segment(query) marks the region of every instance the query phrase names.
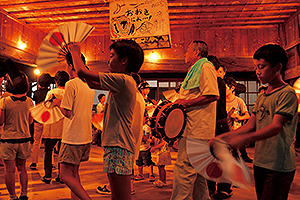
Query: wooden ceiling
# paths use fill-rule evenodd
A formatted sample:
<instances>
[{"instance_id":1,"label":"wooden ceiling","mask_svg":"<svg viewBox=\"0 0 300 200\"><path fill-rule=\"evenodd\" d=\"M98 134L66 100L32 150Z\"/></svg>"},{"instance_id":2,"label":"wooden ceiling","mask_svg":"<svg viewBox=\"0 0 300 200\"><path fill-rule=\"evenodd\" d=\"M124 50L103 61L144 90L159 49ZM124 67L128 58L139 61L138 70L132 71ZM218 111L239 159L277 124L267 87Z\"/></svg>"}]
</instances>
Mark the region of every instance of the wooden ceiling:
<instances>
[{"instance_id":1,"label":"wooden ceiling","mask_svg":"<svg viewBox=\"0 0 300 200\"><path fill-rule=\"evenodd\" d=\"M171 30L186 28L197 28L201 27L208 28L231 28L229 29L240 28L267 27L276 27L297 12L300 6L300 0L222 0L168 0L170 24ZM88 23L96 27L92 34L109 34L109 4L110 0L23 0L0 0L0 10L22 23L30 26L43 32L47 33L62 24L72 21Z\"/></svg>"}]
</instances>

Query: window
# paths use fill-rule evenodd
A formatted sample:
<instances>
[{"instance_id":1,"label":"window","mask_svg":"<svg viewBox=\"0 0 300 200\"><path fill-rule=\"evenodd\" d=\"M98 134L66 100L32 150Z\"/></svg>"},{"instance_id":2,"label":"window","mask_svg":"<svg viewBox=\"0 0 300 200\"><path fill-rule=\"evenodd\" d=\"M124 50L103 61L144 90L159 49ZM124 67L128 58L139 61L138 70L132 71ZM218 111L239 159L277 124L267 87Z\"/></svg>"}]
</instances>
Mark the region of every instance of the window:
<instances>
[{"instance_id":1,"label":"window","mask_svg":"<svg viewBox=\"0 0 300 200\"><path fill-rule=\"evenodd\" d=\"M242 93L238 96L240 97L244 100L247 106L247 108L250 114L252 113L252 110L256 99L258 95L258 89L262 84L259 82L257 81L247 80L245 81L237 81L238 83L243 84L246 86L246 92L244 93Z\"/></svg>"},{"instance_id":2,"label":"window","mask_svg":"<svg viewBox=\"0 0 300 200\"><path fill-rule=\"evenodd\" d=\"M161 100L165 100L165 97L163 96L163 92L169 90L177 88L181 83L184 80L180 79L176 79L172 80L145 80L150 84L151 88L149 95L150 99ZM237 82L246 86L246 92L239 95L245 102L247 106L247 108L250 114L252 113L252 110L256 99L258 95L258 88L262 85L259 81L253 80L245 80L241 81L237 81Z\"/></svg>"},{"instance_id":3,"label":"window","mask_svg":"<svg viewBox=\"0 0 300 200\"><path fill-rule=\"evenodd\" d=\"M165 100L165 97L163 96L163 92L169 90L177 88L181 83L183 81L178 79L176 80L168 80L170 81L162 80L145 80L150 84L151 88L149 95L149 96L151 99L160 100Z\"/></svg>"}]
</instances>

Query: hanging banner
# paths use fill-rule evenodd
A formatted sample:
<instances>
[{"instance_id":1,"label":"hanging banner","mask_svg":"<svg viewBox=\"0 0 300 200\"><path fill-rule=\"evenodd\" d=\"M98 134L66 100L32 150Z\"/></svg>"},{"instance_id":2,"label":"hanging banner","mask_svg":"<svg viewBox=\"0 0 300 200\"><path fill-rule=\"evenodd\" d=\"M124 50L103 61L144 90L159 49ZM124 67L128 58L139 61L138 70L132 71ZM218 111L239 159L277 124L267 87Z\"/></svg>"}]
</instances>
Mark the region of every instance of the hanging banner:
<instances>
[{"instance_id":1,"label":"hanging banner","mask_svg":"<svg viewBox=\"0 0 300 200\"><path fill-rule=\"evenodd\" d=\"M110 36L111 40L124 39L132 39L139 43L142 48L144 49L171 48L170 33L168 7L167 0L124 0L122 1L114 1L110 2Z\"/></svg>"}]
</instances>

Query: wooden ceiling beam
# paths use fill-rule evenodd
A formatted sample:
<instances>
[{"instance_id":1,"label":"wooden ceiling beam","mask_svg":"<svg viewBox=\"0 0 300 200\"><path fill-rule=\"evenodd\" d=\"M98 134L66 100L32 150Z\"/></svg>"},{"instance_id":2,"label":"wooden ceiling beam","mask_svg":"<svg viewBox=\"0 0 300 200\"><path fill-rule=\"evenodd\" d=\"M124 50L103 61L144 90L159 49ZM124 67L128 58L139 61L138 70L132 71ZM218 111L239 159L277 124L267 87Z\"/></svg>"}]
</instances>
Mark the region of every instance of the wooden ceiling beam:
<instances>
[{"instance_id":1,"label":"wooden ceiling beam","mask_svg":"<svg viewBox=\"0 0 300 200\"><path fill-rule=\"evenodd\" d=\"M201 18L201 16L205 16L214 14L215 15L217 14L221 16L224 16L224 14L233 14L231 15L237 14L241 15L242 14L247 14L247 15L256 13L257 14L264 14L265 17L266 12L264 11L254 11L248 12L250 11L236 12L232 12L228 11L230 12L206 13L198 13L200 12L194 13L188 13L187 12L185 16L183 16L178 13L170 13L169 16L170 19L186 18L187 15L189 19L190 18ZM79 12L74 12L70 13L66 13L52 14L39 15L34 16L30 15L31 16L18 17L19 20L24 20L29 21L27 20L45 19L50 18L54 19L55 18L81 16L83 15L83 13ZM87 11L89 12L84 12L84 17L85 16L96 15L100 15L96 17L110 18L109 17L109 12L107 11L100 11L102 12L96 11ZM286 18L292 16L290 15L281 15L276 14L272 15L270 15L266 17L281 18L279 17ZM269 12L269 14L273 14L275 12Z\"/></svg>"},{"instance_id":2,"label":"wooden ceiling beam","mask_svg":"<svg viewBox=\"0 0 300 200\"><path fill-rule=\"evenodd\" d=\"M1 5L2 8L18 7L27 6L41 6L46 5L46 6L50 4L50 3L53 4L55 3L55 5L61 4L65 4L69 2L74 2L74 0L43 0L41 1L25 2L20 3L6 4ZM86 0L77 0L76 3L81 2L86 2Z\"/></svg>"},{"instance_id":3,"label":"wooden ceiling beam","mask_svg":"<svg viewBox=\"0 0 300 200\"><path fill-rule=\"evenodd\" d=\"M174 19L170 18L170 25L174 24L189 23L198 23L203 21L207 22L226 21L243 21L248 20L248 22L262 20L266 22L267 21L271 22L280 19L280 23L284 22L283 18L288 18L289 16L290 15L286 15L284 16L276 16L256 17L241 17L229 18L231 17L224 18L226 17L220 18L208 18L210 17L202 18L181 18L177 19L173 18ZM104 24L109 24L109 18L107 17L91 17L87 18L72 18L71 20L73 21L89 22L89 24L93 24L93 21L97 21L97 23ZM70 21L70 20L71 19L59 19L55 20L42 20L36 21L38 20L31 21L27 21L26 24L31 25L38 25L42 26L42 24L43 24L64 23Z\"/></svg>"},{"instance_id":4,"label":"wooden ceiling beam","mask_svg":"<svg viewBox=\"0 0 300 200\"><path fill-rule=\"evenodd\" d=\"M53 18L66 17L81 16L84 14L81 12L73 12L71 13L65 13L51 14L39 15L31 16L33 15L21 17L17 18L20 20L40 19L47 18ZM99 17L107 17L109 18L109 11L87 11L89 12L84 12L85 17L86 16L93 15L99 15ZM101 16L100 15L101 13Z\"/></svg>"},{"instance_id":5,"label":"wooden ceiling beam","mask_svg":"<svg viewBox=\"0 0 300 200\"><path fill-rule=\"evenodd\" d=\"M169 12L172 12L174 10L177 12L181 12L182 10L186 11L187 10L191 11L192 10L203 10L212 9L211 11L215 10L226 9L226 10L231 9L236 9L255 8L257 11L257 8L264 7L276 7L276 10L288 9L285 7L296 7L300 6L300 3L277 3L247 4L249 3L243 4L231 4L201 5L193 5L191 6L187 4L190 2L188 2L182 6L182 4L179 4L175 6L170 6L169 4ZM14 11L9 12L10 14L15 15L23 14L28 13L42 12L57 11L76 9L83 9L92 8L105 10L109 11L109 4L107 3L96 3L94 4L87 4L71 6L65 6L59 7L55 4L51 7L37 9ZM49 3L46 5L49 5L50 1ZM10 7L5 7L8 8Z\"/></svg>"},{"instance_id":6,"label":"wooden ceiling beam","mask_svg":"<svg viewBox=\"0 0 300 200\"><path fill-rule=\"evenodd\" d=\"M253 21L243 22L245 21L237 22L232 22L228 23L229 26L230 25L249 25L266 24L277 24L282 23L285 21L283 20L271 20L269 21ZM191 20L189 20L183 23L172 23L171 21L170 25L181 25L186 26L198 24L201 25L209 25L207 24L214 26L220 26L218 25L226 26L227 24L214 22L215 23L212 23L208 21L205 21L208 23L202 22L199 23L191 22Z\"/></svg>"},{"instance_id":7,"label":"wooden ceiling beam","mask_svg":"<svg viewBox=\"0 0 300 200\"><path fill-rule=\"evenodd\" d=\"M278 7L294 6L298 6L300 5L299 1L293 1L286 3L250 3L247 1L237 1L240 3L232 3L232 0L228 1L228 3L223 3L226 1L222 0L224 1L209 2L209 5L207 3L207 1L198 1L200 0L192 1L186 0L185 2L179 1L180 2L173 1L172 0L168 2L168 6L171 7L181 6L185 7L198 6L204 7L204 6L216 6L220 7L231 6L236 6L244 7L245 5L248 7L261 7L259 6L268 7L273 7L280 6ZM56 7L59 4L65 4L69 2L75 3L74 2L74 0L41 0L43 1L22 2L21 3L5 4L1 5L2 8L16 7L29 6L38 6L49 5L49 3L55 3ZM82 2L86 3L86 0L77 0L76 3ZM103 4L109 4L109 0L107 1L103 1Z\"/></svg>"},{"instance_id":8,"label":"wooden ceiling beam","mask_svg":"<svg viewBox=\"0 0 300 200\"><path fill-rule=\"evenodd\" d=\"M268 15L272 14L274 15L278 15L278 13L283 14L287 14L297 12L297 9L289 9L285 10L277 10L261 11L263 10L257 11L243 11L239 12L235 11L215 11L217 10L209 11L201 11L201 12L198 10L193 12L185 11L169 11L169 14L170 18L173 17L182 17L183 12L185 16L201 17L199 16L203 15L205 16L208 15L217 15L215 14L222 15L230 15L228 14L237 15L251 15L255 14ZM16 18L22 20L30 19L32 18L37 19L42 18L63 17L67 16L68 17L74 16L91 15L97 14L107 16L109 17L109 11L103 10L101 11L87 11L81 12L63 13L59 13L59 14L55 13L51 14L30 13L26 13L31 15L27 15L29 16L23 14L18 16L18 14L12 14L12 12L8 13L8 14L12 15ZM49 12L52 11L49 8Z\"/></svg>"},{"instance_id":9,"label":"wooden ceiling beam","mask_svg":"<svg viewBox=\"0 0 300 200\"><path fill-rule=\"evenodd\" d=\"M76 9L81 10L79 9L84 9L93 8L99 10L109 10L109 8L103 6L107 3L98 3L94 4L88 4L82 5L70 6L56 7L56 5L54 4L55 7L50 7L38 9L25 10L19 11L15 11L7 12L10 14L15 15L29 13L43 12L58 11L72 10Z\"/></svg>"},{"instance_id":10,"label":"wooden ceiling beam","mask_svg":"<svg viewBox=\"0 0 300 200\"><path fill-rule=\"evenodd\" d=\"M225 21L232 20L240 20L238 21L245 20L250 20L248 21L255 20L265 20L282 19L292 17L289 15L274 15L272 16L254 17L219 17L209 17L205 16L196 18L192 16L186 17L182 16L181 18L169 17L170 21L175 21L192 20L197 21L197 20L201 21L205 21L210 20L216 21L227 20Z\"/></svg>"},{"instance_id":11,"label":"wooden ceiling beam","mask_svg":"<svg viewBox=\"0 0 300 200\"><path fill-rule=\"evenodd\" d=\"M297 9L289 9L271 10L262 10L244 11L246 10L240 11L229 11L231 10L225 11L220 11L216 9L210 10L211 11L207 10L199 11L199 9L192 10L190 9L188 10L169 10L169 15L182 15L182 14L186 15L205 14L262 14L266 15L272 13L294 13L298 11Z\"/></svg>"},{"instance_id":12,"label":"wooden ceiling beam","mask_svg":"<svg viewBox=\"0 0 300 200\"><path fill-rule=\"evenodd\" d=\"M247 29L268 28L278 28L279 24L271 24L268 22L264 22L257 24L233 23L227 24L225 25L221 23L217 24L218 23L208 24L199 24L195 23L183 24L171 24L170 27L171 31L181 31L183 28L196 29L198 30L200 26L203 29L233 29L231 28L240 29ZM109 34L109 25L107 24L89 24L97 28L90 34L93 35L104 35L104 32L108 34ZM49 32L54 29L57 28L57 24L56 24L52 26L38 26L38 28L42 29L46 32Z\"/></svg>"},{"instance_id":13,"label":"wooden ceiling beam","mask_svg":"<svg viewBox=\"0 0 300 200\"><path fill-rule=\"evenodd\" d=\"M245 7L250 8L259 8L264 7L262 8L271 7L295 7L300 6L300 2L299 1L284 3L247 3L249 2L241 3L233 3L230 1L231 3L223 3L223 1L219 1L222 3L218 4L220 2L216 2L216 4L203 4L203 2L201 2L197 1L199 2L194 2L168 3L169 10L170 9L174 9L179 7L183 9L192 8L190 7L201 8L208 8L212 7L217 8L231 8L244 9Z\"/></svg>"},{"instance_id":14,"label":"wooden ceiling beam","mask_svg":"<svg viewBox=\"0 0 300 200\"><path fill-rule=\"evenodd\" d=\"M207 27L203 26L200 28L203 30L213 29L211 30L218 29L250 29L254 29L271 28L278 28L279 25L278 24L274 25L265 24L263 25L237 25L219 26L209 26L211 27L205 26ZM170 26L171 31L182 31L183 28L187 28L193 30L199 30L200 26L201 25L194 25L196 24L185 27L181 25L174 25Z\"/></svg>"},{"instance_id":15,"label":"wooden ceiling beam","mask_svg":"<svg viewBox=\"0 0 300 200\"><path fill-rule=\"evenodd\" d=\"M104 23L110 24L109 23L109 18L99 17L90 17L88 18L70 18L54 20L45 20L39 21L41 20L37 20L30 22L26 22L26 24L31 25L39 25L43 24L60 23L64 23L72 21L77 22L89 22L97 20L97 22Z\"/></svg>"}]
</instances>

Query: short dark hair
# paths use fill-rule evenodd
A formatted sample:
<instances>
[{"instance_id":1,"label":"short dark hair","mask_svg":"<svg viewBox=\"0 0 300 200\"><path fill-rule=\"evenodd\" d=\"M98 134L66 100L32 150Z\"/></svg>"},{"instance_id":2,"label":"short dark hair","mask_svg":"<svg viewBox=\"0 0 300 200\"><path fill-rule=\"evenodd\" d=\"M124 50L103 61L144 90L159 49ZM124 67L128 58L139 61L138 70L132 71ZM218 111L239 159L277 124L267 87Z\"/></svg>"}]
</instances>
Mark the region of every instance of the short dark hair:
<instances>
[{"instance_id":1,"label":"short dark hair","mask_svg":"<svg viewBox=\"0 0 300 200\"><path fill-rule=\"evenodd\" d=\"M118 55L120 59L127 57L128 59L128 66L127 71L137 73L140 69L144 61L144 54L143 50L140 46L139 44L132 40L127 40L123 39L125 40L120 40L113 43L109 46L110 51L112 48Z\"/></svg>"},{"instance_id":2,"label":"short dark hair","mask_svg":"<svg viewBox=\"0 0 300 200\"><path fill-rule=\"evenodd\" d=\"M54 79L58 86L63 87L64 87L66 82L70 79L69 75L66 71L62 70L60 70L56 72Z\"/></svg>"},{"instance_id":3,"label":"short dark hair","mask_svg":"<svg viewBox=\"0 0 300 200\"><path fill-rule=\"evenodd\" d=\"M98 100L100 101L100 99L104 96L106 95L102 93L101 92L98 96Z\"/></svg>"},{"instance_id":4,"label":"short dark hair","mask_svg":"<svg viewBox=\"0 0 300 200\"><path fill-rule=\"evenodd\" d=\"M75 71L74 67L72 57L70 52L67 52L66 57L66 61L68 65L73 66L73 68ZM81 52L81 58L85 66L86 66L86 61L85 57Z\"/></svg>"},{"instance_id":5,"label":"short dark hair","mask_svg":"<svg viewBox=\"0 0 300 200\"><path fill-rule=\"evenodd\" d=\"M238 82L234 81L236 80L231 77L226 77L228 76L224 77L224 81L226 85L230 88L233 86L236 87L237 83Z\"/></svg>"},{"instance_id":6,"label":"short dark hair","mask_svg":"<svg viewBox=\"0 0 300 200\"><path fill-rule=\"evenodd\" d=\"M215 68L215 70L218 70L221 66L222 68L221 64L216 56L212 55L208 55L207 58L214 66Z\"/></svg>"},{"instance_id":7,"label":"short dark hair","mask_svg":"<svg viewBox=\"0 0 300 200\"><path fill-rule=\"evenodd\" d=\"M40 75L38 79L38 84L42 87L49 87L50 85L50 84L54 83L54 80L49 73L44 73Z\"/></svg>"},{"instance_id":8,"label":"short dark hair","mask_svg":"<svg viewBox=\"0 0 300 200\"><path fill-rule=\"evenodd\" d=\"M201 52L199 53L201 57L207 57L208 55L208 46L204 41L199 40L191 42L194 44L193 48L194 50L198 50Z\"/></svg>"},{"instance_id":9,"label":"short dark hair","mask_svg":"<svg viewBox=\"0 0 300 200\"><path fill-rule=\"evenodd\" d=\"M254 59L258 60L263 59L267 62L271 64L272 67L274 67L278 64L281 63L282 65L281 73L282 75L285 70L287 65L288 59L286 51L280 46L276 44L267 44L265 45L264 45L258 49L256 51L253 56Z\"/></svg>"},{"instance_id":10,"label":"short dark hair","mask_svg":"<svg viewBox=\"0 0 300 200\"><path fill-rule=\"evenodd\" d=\"M29 84L27 75L24 72L20 71L21 75L20 76L20 82L14 85L10 79L6 81L5 85L6 91L13 94L13 95L18 94L24 94L28 92L29 88Z\"/></svg>"}]
</instances>

